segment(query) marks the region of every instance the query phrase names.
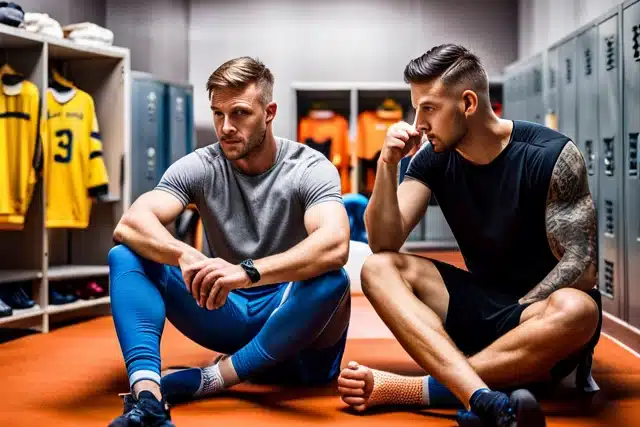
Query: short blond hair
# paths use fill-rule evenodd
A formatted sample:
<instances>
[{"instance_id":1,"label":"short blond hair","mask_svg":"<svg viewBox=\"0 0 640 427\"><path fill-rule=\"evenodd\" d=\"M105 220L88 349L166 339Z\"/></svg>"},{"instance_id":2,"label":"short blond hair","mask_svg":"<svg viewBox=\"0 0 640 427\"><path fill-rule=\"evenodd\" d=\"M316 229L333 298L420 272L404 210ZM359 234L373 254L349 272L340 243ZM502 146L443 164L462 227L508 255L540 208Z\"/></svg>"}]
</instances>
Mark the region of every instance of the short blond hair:
<instances>
[{"instance_id":1,"label":"short blond hair","mask_svg":"<svg viewBox=\"0 0 640 427\"><path fill-rule=\"evenodd\" d=\"M206 88L210 99L216 90L228 88L243 89L254 83L260 87L261 91L261 99L263 106L272 101L273 92L274 78L272 72L258 59L254 59L246 56L229 60L223 64L211 74L206 84Z\"/></svg>"}]
</instances>

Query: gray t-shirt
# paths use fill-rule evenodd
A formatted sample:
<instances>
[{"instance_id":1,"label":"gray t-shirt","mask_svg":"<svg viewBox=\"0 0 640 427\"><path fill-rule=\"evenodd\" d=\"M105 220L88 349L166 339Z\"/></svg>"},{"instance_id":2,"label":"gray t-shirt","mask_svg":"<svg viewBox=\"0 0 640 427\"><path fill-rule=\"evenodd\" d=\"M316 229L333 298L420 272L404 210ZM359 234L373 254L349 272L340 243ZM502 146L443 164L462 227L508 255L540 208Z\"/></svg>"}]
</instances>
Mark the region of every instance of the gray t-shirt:
<instances>
[{"instance_id":1,"label":"gray t-shirt","mask_svg":"<svg viewBox=\"0 0 640 427\"><path fill-rule=\"evenodd\" d=\"M173 163L164 174L156 188L170 193L177 197L185 206L190 203L195 204L200 213L209 246L215 256L232 263L238 263L247 258L257 259L284 252L297 244L308 236L304 223L305 211L316 204L327 201L342 202L340 176L334 165L319 152L303 144L277 137L278 150L275 164L266 172L253 176L245 175L233 166L224 156L218 143L198 149Z\"/></svg>"}]
</instances>

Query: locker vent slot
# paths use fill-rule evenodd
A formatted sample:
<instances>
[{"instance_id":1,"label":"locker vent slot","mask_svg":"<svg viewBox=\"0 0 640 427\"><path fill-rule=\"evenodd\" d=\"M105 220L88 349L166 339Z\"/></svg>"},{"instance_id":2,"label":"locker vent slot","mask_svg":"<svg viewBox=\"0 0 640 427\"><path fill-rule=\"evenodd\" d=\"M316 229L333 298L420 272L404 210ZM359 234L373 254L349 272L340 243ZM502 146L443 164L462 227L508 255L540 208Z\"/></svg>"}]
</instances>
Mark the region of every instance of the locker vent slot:
<instances>
[{"instance_id":1,"label":"locker vent slot","mask_svg":"<svg viewBox=\"0 0 640 427\"><path fill-rule=\"evenodd\" d=\"M614 263L606 260L604 262L604 277L603 292L608 296L612 298L614 297Z\"/></svg>"},{"instance_id":2,"label":"locker vent slot","mask_svg":"<svg viewBox=\"0 0 640 427\"><path fill-rule=\"evenodd\" d=\"M608 176L614 176L614 138L604 138L604 142L603 146L604 150L604 156L605 174Z\"/></svg>"},{"instance_id":3,"label":"locker vent slot","mask_svg":"<svg viewBox=\"0 0 640 427\"><path fill-rule=\"evenodd\" d=\"M638 176L638 139L639 133L630 133L629 136L629 176Z\"/></svg>"},{"instance_id":4,"label":"locker vent slot","mask_svg":"<svg viewBox=\"0 0 640 427\"><path fill-rule=\"evenodd\" d=\"M550 88L553 89L556 87L556 71L554 68L550 67L549 70L549 80Z\"/></svg>"},{"instance_id":5,"label":"locker vent slot","mask_svg":"<svg viewBox=\"0 0 640 427\"><path fill-rule=\"evenodd\" d=\"M605 66L607 71L610 71L614 69L616 65L616 55L615 36L611 35L604 38L606 47L605 54Z\"/></svg>"},{"instance_id":6,"label":"locker vent slot","mask_svg":"<svg viewBox=\"0 0 640 427\"><path fill-rule=\"evenodd\" d=\"M633 45L632 43L633 55L634 59L636 62L640 62L640 25L635 25L632 27L633 37L632 35Z\"/></svg>"},{"instance_id":7,"label":"locker vent slot","mask_svg":"<svg viewBox=\"0 0 640 427\"><path fill-rule=\"evenodd\" d=\"M605 234L613 236L614 234L614 211L613 202L609 200L605 200Z\"/></svg>"},{"instance_id":8,"label":"locker vent slot","mask_svg":"<svg viewBox=\"0 0 640 427\"><path fill-rule=\"evenodd\" d=\"M572 74L571 76L572 68L571 59L569 58L567 58L565 59L566 63L566 82L567 84L571 84L572 80Z\"/></svg>"},{"instance_id":9,"label":"locker vent slot","mask_svg":"<svg viewBox=\"0 0 640 427\"><path fill-rule=\"evenodd\" d=\"M588 175L591 176L595 174L595 154L593 148L593 140L586 140L585 145L586 163Z\"/></svg>"},{"instance_id":10,"label":"locker vent slot","mask_svg":"<svg viewBox=\"0 0 640 427\"><path fill-rule=\"evenodd\" d=\"M535 70L534 68L534 93L539 95L542 91L542 74L541 70L536 68Z\"/></svg>"},{"instance_id":11,"label":"locker vent slot","mask_svg":"<svg viewBox=\"0 0 640 427\"><path fill-rule=\"evenodd\" d=\"M592 54L591 49L587 48L584 52L585 58L585 75L588 76L592 74Z\"/></svg>"}]
</instances>

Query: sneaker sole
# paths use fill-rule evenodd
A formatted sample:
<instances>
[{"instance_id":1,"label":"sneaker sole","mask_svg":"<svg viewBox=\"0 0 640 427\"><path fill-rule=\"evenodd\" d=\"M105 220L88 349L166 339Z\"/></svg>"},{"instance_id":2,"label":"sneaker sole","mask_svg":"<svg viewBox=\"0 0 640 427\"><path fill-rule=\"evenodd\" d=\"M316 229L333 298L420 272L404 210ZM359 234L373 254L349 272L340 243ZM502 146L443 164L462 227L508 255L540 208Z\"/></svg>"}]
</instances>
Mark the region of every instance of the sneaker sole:
<instances>
[{"instance_id":1,"label":"sneaker sole","mask_svg":"<svg viewBox=\"0 0 640 427\"><path fill-rule=\"evenodd\" d=\"M513 392L510 396L510 403L515 408L516 414L516 422L509 427L546 427L546 421L542 410L538 402L531 392L524 389L520 389Z\"/></svg>"}]
</instances>

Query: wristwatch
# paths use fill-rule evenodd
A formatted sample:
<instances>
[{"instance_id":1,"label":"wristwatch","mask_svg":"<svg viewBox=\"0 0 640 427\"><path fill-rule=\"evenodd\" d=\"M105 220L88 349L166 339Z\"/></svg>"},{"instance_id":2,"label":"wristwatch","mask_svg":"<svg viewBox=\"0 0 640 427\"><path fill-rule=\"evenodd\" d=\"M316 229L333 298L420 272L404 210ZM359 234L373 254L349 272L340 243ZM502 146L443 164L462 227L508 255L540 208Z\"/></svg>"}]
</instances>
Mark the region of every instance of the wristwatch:
<instances>
[{"instance_id":1,"label":"wristwatch","mask_svg":"<svg viewBox=\"0 0 640 427\"><path fill-rule=\"evenodd\" d=\"M254 283L258 282L261 278L261 276L259 272L251 259L248 259L241 262L240 265L245 271L249 277L252 282L253 283Z\"/></svg>"}]
</instances>

